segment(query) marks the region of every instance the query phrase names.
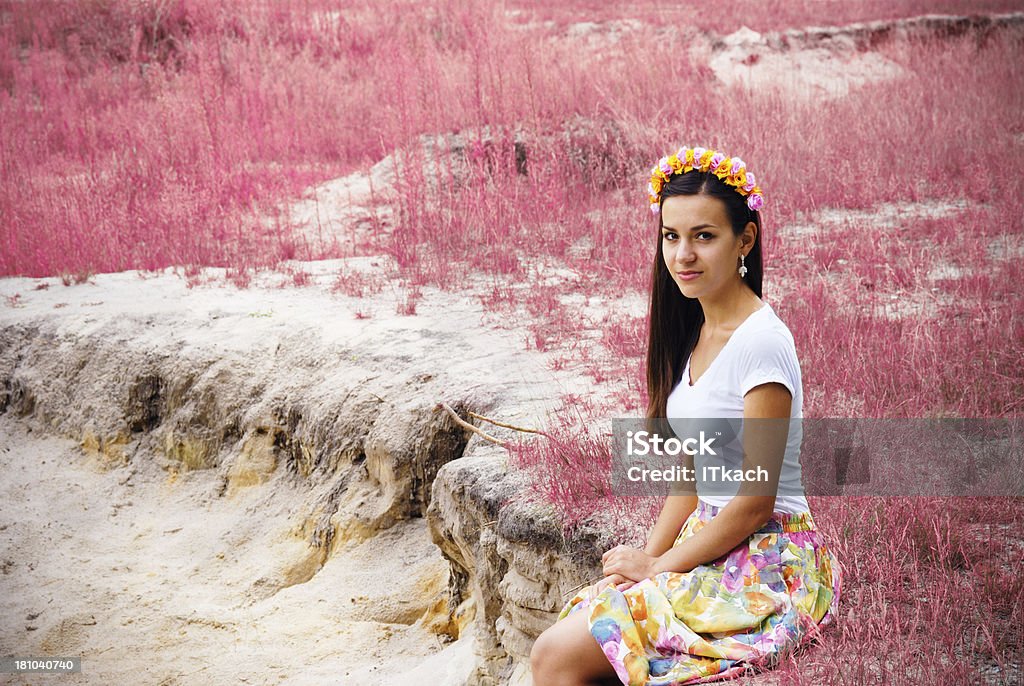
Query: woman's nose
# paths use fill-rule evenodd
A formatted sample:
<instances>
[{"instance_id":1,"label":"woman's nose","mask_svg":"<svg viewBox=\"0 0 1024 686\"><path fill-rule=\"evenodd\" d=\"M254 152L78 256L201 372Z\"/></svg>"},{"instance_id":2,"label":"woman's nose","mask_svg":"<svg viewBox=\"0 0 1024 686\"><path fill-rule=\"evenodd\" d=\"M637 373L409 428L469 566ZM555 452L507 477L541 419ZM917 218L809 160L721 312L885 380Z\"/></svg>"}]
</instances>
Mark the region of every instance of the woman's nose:
<instances>
[{"instance_id":1,"label":"woman's nose","mask_svg":"<svg viewBox=\"0 0 1024 686\"><path fill-rule=\"evenodd\" d=\"M690 241L679 239L675 247L675 261L682 263L687 263L693 260L694 255Z\"/></svg>"}]
</instances>

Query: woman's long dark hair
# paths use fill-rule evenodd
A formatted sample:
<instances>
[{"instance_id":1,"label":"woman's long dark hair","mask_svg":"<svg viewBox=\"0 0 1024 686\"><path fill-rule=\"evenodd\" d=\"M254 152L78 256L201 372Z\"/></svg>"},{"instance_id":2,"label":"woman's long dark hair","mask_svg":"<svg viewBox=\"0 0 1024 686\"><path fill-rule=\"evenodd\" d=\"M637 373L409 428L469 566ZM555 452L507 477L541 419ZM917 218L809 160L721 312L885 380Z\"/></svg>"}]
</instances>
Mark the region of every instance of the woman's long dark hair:
<instances>
[{"instance_id":1,"label":"woman's long dark hair","mask_svg":"<svg viewBox=\"0 0 1024 686\"><path fill-rule=\"evenodd\" d=\"M665 418L667 399L675 384L680 380L685 362L695 346L705 316L698 299L683 296L664 262L661 231L662 215L658 213L658 239L652 272L647 359L648 408L647 419ZM758 228L753 247L744 260L747 271L744 280L760 299L762 292L763 267L761 244L761 225L759 213L748 209L745 197L711 173L694 170L671 178L663 188L660 197L663 204L665 197L701 194L720 199L725 204L733 232L737 236L741 235L747 223L753 221Z\"/></svg>"}]
</instances>

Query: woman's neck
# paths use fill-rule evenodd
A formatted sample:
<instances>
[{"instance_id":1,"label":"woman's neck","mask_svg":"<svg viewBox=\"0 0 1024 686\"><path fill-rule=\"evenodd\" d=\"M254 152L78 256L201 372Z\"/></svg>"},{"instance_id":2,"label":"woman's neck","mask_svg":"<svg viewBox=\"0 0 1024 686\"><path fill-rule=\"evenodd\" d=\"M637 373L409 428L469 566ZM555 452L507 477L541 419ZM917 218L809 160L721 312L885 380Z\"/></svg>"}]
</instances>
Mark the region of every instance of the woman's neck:
<instances>
[{"instance_id":1,"label":"woman's neck","mask_svg":"<svg viewBox=\"0 0 1024 686\"><path fill-rule=\"evenodd\" d=\"M762 306L762 302L750 288L742 283L737 283L736 287L731 289L715 298L703 298L699 299L704 315L705 325L710 332L725 331L730 331L734 329L751 314Z\"/></svg>"}]
</instances>

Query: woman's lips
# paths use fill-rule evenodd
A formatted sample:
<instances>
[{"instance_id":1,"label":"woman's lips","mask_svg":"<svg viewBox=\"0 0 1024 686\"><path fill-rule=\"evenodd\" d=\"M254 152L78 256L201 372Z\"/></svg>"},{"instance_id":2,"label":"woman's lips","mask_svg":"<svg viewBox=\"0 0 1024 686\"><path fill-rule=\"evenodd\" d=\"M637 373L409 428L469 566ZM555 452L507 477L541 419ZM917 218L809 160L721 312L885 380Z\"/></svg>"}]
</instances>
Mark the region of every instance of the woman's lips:
<instances>
[{"instance_id":1,"label":"woman's lips","mask_svg":"<svg viewBox=\"0 0 1024 686\"><path fill-rule=\"evenodd\" d=\"M703 272L680 272L676 274L680 279L686 281L694 279L698 277Z\"/></svg>"}]
</instances>

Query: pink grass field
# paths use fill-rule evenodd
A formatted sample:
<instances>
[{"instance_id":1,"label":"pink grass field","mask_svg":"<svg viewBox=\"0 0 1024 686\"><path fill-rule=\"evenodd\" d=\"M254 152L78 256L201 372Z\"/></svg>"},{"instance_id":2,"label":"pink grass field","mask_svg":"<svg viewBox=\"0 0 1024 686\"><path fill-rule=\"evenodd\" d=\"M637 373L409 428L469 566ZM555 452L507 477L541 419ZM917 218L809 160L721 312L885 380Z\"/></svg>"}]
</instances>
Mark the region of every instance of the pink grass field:
<instances>
[{"instance_id":1,"label":"pink grass field","mask_svg":"<svg viewBox=\"0 0 1024 686\"><path fill-rule=\"evenodd\" d=\"M580 305L645 292L657 229L646 208L645 179L652 161L683 144L703 144L741 155L765 188L766 297L792 329L802 362L806 417L1020 417L1024 408L1024 316L1021 309L1024 151L1024 79L1020 33L997 32L878 44L871 49L902 67L906 75L826 102L725 86L670 39L681 26L725 36L743 26L763 32L919 15L1022 12L1022 1L724 2L698 9L681 3L408 1L154 2L0 2L0 274L85 280L93 273L180 267L190 280L202 265L225 266L236 285L283 262L388 252L401 268L395 279L408 294L398 314L412 316L424 285L477 298L521 335L525 346L556 353L554 364L575 367L614 389L612 405L567 396L561 423L568 450L537 441L513 450L514 464L535 473L536 496L553 504L569 530L595 511L636 517L636 503L614 498L593 469L603 446L578 426L613 413L640 413L645 404L642 360L647 320L612 309L603 319L580 316ZM797 658L765 678L788 684L1013 683L1024 662L1024 501L1020 498L864 498L811 498L816 520L844 564L845 586L839 621ZM390 154L399 166L391 203L397 220L354 248L305 239L282 220L281 210L316 183L367 169ZM423 165L422 137L457 132L466 142L463 162ZM338 288L379 290L341 272ZM639 25L608 40L606 28L628 19ZM650 521L660 504L651 501L639 509ZM883 218L882 205L903 209Z\"/></svg>"}]
</instances>

